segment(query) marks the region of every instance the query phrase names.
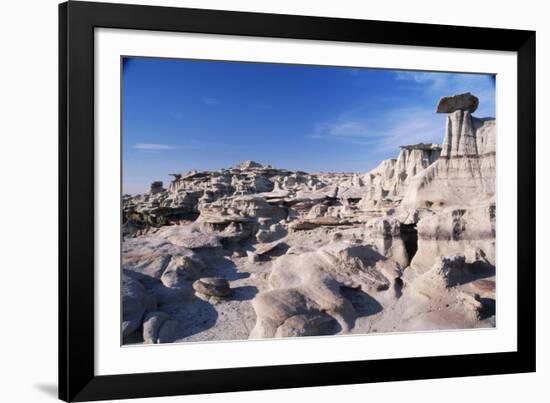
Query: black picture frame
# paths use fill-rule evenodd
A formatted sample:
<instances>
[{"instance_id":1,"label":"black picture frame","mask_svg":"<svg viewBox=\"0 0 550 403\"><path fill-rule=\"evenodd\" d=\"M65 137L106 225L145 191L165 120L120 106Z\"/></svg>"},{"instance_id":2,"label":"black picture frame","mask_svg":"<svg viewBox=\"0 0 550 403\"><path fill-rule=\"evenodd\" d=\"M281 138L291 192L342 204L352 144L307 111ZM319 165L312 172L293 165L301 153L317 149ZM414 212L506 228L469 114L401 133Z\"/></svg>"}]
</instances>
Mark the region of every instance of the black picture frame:
<instances>
[{"instance_id":1,"label":"black picture frame","mask_svg":"<svg viewBox=\"0 0 550 403\"><path fill-rule=\"evenodd\" d=\"M83 401L314 386L529 372L535 371L535 31L392 22L178 8L69 1L59 5L59 306L59 398L66 401ZM94 374L94 29L98 27L301 39L507 51L517 52L518 156L518 261L517 352L512 352L292 365L99 376Z\"/></svg>"}]
</instances>

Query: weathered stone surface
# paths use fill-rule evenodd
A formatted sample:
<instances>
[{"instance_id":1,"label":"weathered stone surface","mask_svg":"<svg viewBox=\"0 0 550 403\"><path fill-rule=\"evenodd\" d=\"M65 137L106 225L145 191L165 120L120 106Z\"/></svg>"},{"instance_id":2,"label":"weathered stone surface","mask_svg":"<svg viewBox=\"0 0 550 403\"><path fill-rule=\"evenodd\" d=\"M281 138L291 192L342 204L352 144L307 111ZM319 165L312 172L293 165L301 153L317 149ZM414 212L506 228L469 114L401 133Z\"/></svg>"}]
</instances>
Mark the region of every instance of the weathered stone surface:
<instances>
[{"instance_id":1,"label":"weathered stone surface","mask_svg":"<svg viewBox=\"0 0 550 403\"><path fill-rule=\"evenodd\" d=\"M441 149L440 145L428 143L430 144L418 143L420 144L406 145L402 146L399 155L397 159L391 159L382 161L375 169L363 176L361 180L363 187L357 187L353 186L346 190L340 190L338 194L347 199L360 199L357 205L360 209L383 208L389 208L397 206L405 195L410 182L413 177L427 168L437 161L440 155Z\"/></svg>"},{"instance_id":2,"label":"weathered stone surface","mask_svg":"<svg viewBox=\"0 0 550 403\"><path fill-rule=\"evenodd\" d=\"M353 305L341 294L341 287L360 288L366 293L370 293L388 289L391 283L381 272L378 262L386 259L377 253L369 246L353 245L343 242L329 244L314 252L284 255L276 260L269 279L271 290L257 295L253 302L257 317L256 325L250 335L255 338L274 337L287 337L294 334L308 334L307 327L297 325L295 321L303 322L306 317L316 317L311 326L315 328L332 321L337 322L340 330L349 331L357 315ZM290 322L285 325L286 321L295 316L300 316ZM396 267L396 263L385 262Z\"/></svg>"},{"instance_id":3,"label":"weathered stone surface","mask_svg":"<svg viewBox=\"0 0 550 403\"><path fill-rule=\"evenodd\" d=\"M479 267L475 264L467 264L464 255L440 256L431 269L420 275L415 271L406 271L403 280L406 284L402 289L402 295L385 317L379 329L381 331L387 331L391 329L412 330L429 329L435 330L444 329L461 329L477 327L494 326L494 321L487 319L494 315L494 300L483 299L470 289L470 282L478 276L487 274L479 271Z\"/></svg>"},{"instance_id":4,"label":"weathered stone surface","mask_svg":"<svg viewBox=\"0 0 550 403\"><path fill-rule=\"evenodd\" d=\"M127 337L141 327L143 319L147 311L154 309L156 305L156 301L154 297L148 293L143 285L138 281L126 274L122 274L122 336Z\"/></svg>"},{"instance_id":5,"label":"weathered stone surface","mask_svg":"<svg viewBox=\"0 0 550 403\"><path fill-rule=\"evenodd\" d=\"M495 246L496 222L496 120L471 116L479 101L469 93L441 99L437 112L447 113L440 144L420 142L402 146L396 158L385 160L370 172L304 172L275 168L249 160L229 168L175 174L166 190L159 182L143 194L123 196L123 335L125 342L136 343L141 329L145 343L367 333L371 332L450 329L495 326L496 271Z\"/></svg>"},{"instance_id":6,"label":"weathered stone surface","mask_svg":"<svg viewBox=\"0 0 550 403\"><path fill-rule=\"evenodd\" d=\"M161 327L169 318L169 315L163 312L150 312L145 318L143 322L143 338L145 343L150 344L156 344L158 341L158 334Z\"/></svg>"},{"instance_id":7,"label":"weathered stone surface","mask_svg":"<svg viewBox=\"0 0 550 403\"><path fill-rule=\"evenodd\" d=\"M459 302L464 306L466 314L471 316L475 320L479 319L483 310L483 305L480 296L476 294L472 295L464 292L461 292L457 297Z\"/></svg>"},{"instance_id":8,"label":"weathered stone surface","mask_svg":"<svg viewBox=\"0 0 550 403\"><path fill-rule=\"evenodd\" d=\"M475 280L470 283L470 289L475 293L482 297L487 298L494 300L496 299L496 283L494 279L485 279L481 279Z\"/></svg>"},{"instance_id":9,"label":"weathered stone surface","mask_svg":"<svg viewBox=\"0 0 550 403\"><path fill-rule=\"evenodd\" d=\"M220 237L203 231L197 226L192 226L167 226L160 229L156 232L156 238L168 241L175 245L190 249L209 248L217 248L221 247L220 240L219 242Z\"/></svg>"},{"instance_id":10,"label":"weathered stone surface","mask_svg":"<svg viewBox=\"0 0 550 403\"><path fill-rule=\"evenodd\" d=\"M467 111L471 113L475 112L479 104L479 99L475 96L470 93L461 94L452 96L442 97L439 102L436 109L436 113L450 113L454 112L458 110Z\"/></svg>"},{"instance_id":11,"label":"weathered stone surface","mask_svg":"<svg viewBox=\"0 0 550 403\"><path fill-rule=\"evenodd\" d=\"M406 191L402 206L409 208L426 208L454 206L465 206L489 200L495 197L496 185L496 159L495 155L496 131L494 119L479 119L472 117L468 111L458 110L447 116L447 121L444 140L442 145L441 158L412 178Z\"/></svg>"},{"instance_id":12,"label":"weathered stone surface","mask_svg":"<svg viewBox=\"0 0 550 403\"><path fill-rule=\"evenodd\" d=\"M378 218L374 218L368 221L365 225L365 229L366 237L370 243L374 245L377 251L384 256L392 259L398 263L403 267L407 267L409 263L409 257L406 250L405 245L401 231L401 223L395 218L388 216Z\"/></svg>"},{"instance_id":13,"label":"weathered stone surface","mask_svg":"<svg viewBox=\"0 0 550 403\"><path fill-rule=\"evenodd\" d=\"M209 278L202 278L194 282L193 285L194 290L204 295L208 296L223 297L228 296L231 292L229 282L225 279L217 277L211 277Z\"/></svg>"},{"instance_id":14,"label":"weathered stone surface","mask_svg":"<svg viewBox=\"0 0 550 403\"><path fill-rule=\"evenodd\" d=\"M177 287L181 288L193 281L197 278L204 267L204 263L196 256L192 255L193 256L181 256L177 258L173 258L170 265L164 270L160 279L165 286L173 288Z\"/></svg>"},{"instance_id":15,"label":"weathered stone surface","mask_svg":"<svg viewBox=\"0 0 550 403\"><path fill-rule=\"evenodd\" d=\"M149 235L127 239L123 244L122 265L125 274L138 281L146 288L147 293L154 297L159 307L174 303L182 303L193 297L192 282L199 278L204 267L201 257L194 251L171 243L165 240Z\"/></svg>"},{"instance_id":16,"label":"weathered stone surface","mask_svg":"<svg viewBox=\"0 0 550 403\"><path fill-rule=\"evenodd\" d=\"M303 314L292 316L284 321L276 330L275 337L280 338L284 337L315 336L324 335L333 333L338 324L336 320L330 316L322 313L305 315Z\"/></svg>"},{"instance_id":17,"label":"weathered stone surface","mask_svg":"<svg viewBox=\"0 0 550 403\"><path fill-rule=\"evenodd\" d=\"M439 257L460 254L465 255L467 264L483 259L489 265L495 265L496 210L493 204L486 205L468 206L464 208L452 208L442 209L436 214L432 214L421 219L417 224L418 234L418 249L411 263L411 267L418 271L423 272L434 265Z\"/></svg>"},{"instance_id":18,"label":"weathered stone surface","mask_svg":"<svg viewBox=\"0 0 550 403\"><path fill-rule=\"evenodd\" d=\"M172 319L167 313L158 311L160 312L150 312L145 318L143 324L143 339L145 344L155 344L172 342L177 332L179 324L177 320Z\"/></svg>"},{"instance_id":19,"label":"weathered stone surface","mask_svg":"<svg viewBox=\"0 0 550 403\"><path fill-rule=\"evenodd\" d=\"M419 281L422 281L425 285L425 289L434 288L440 288L440 289L453 287L465 281L467 277L467 271L465 259L464 255L451 255L453 256L438 257L430 271L424 274Z\"/></svg>"},{"instance_id":20,"label":"weathered stone surface","mask_svg":"<svg viewBox=\"0 0 550 403\"><path fill-rule=\"evenodd\" d=\"M257 231L256 236L256 240L260 243L267 243L272 242L285 236L287 232L281 224L272 224L266 229L261 229Z\"/></svg>"},{"instance_id":21,"label":"weathered stone surface","mask_svg":"<svg viewBox=\"0 0 550 403\"><path fill-rule=\"evenodd\" d=\"M286 244L283 239L282 240L276 241L269 243L260 244L256 246L254 253L257 256L261 256L266 254L281 246L285 246Z\"/></svg>"}]
</instances>

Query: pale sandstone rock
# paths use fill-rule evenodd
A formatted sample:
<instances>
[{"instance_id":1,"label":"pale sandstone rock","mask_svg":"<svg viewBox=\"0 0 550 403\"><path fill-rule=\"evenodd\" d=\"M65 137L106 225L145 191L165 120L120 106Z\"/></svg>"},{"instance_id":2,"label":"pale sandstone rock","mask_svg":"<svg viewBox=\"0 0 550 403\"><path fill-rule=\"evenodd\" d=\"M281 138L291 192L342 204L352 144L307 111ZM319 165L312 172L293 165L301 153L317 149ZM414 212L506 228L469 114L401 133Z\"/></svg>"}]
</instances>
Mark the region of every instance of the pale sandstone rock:
<instances>
[{"instance_id":1,"label":"pale sandstone rock","mask_svg":"<svg viewBox=\"0 0 550 403\"><path fill-rule=\"evenodd\" d=\"M483 310L483 306L480 296L476 294L472 295L464 292L461 292L457 297L459 301L464 307L466 314L471 316L473 320L478 320Z\"/></svg>"},{"instance_id":2,"label":"pale sandstone rock","mask_svg":"<svg viewBox=\"0 0 550 403\"><path fill-rule=\"evenodd\" d=\"M489 204L463 208L450 208L441 210L436 214L427 216L419 221L417 225L418 233L418 250L411 262L411 267L422 272L433 266L438 257L464 253L468 257L467 264L479 260L476 256L482 254L484 259L491 265L495 265L495 254L496 214L494 205Z\"/></svg>"},{"instance_id":3,"label":"pale sandstone rock","mask_svg":"<svg viewBox=\"0 0 550 403\"><path fill-rule=\"evenodd\" d=\"M173 288L177 287L181 288L193 281L205 267L204 263L196 256L182 256L177 258L172 259L171 264L167 266L160 279L165 286Z\"/></svg>"},{"instance_id":4,"label":"pale sandstone rock","mask_svg":"<svg viewBox=\"0 0 550 403\"><path fill-rule=\"evenodd\" d=\"M401 233L401 224L397 219L386 216L381 218L374 218L368 221L365 226L365 232L368 240L374 245L376 249L381 255L392 259L398 263L403 267L407 267L409 264L409 259Z\"/></svg>"},{"instance_id":5,"label":"pale sandstone rock","mask_svg":"<svg viewBox=\"0 0 550 403\"><path fill-rule=\"evenodd\" d=\"M494 119L479 119L472 117L468 111L458 110L447 116L446 130L440 158L433 164L412 178L403 201L403 206L410 208L426 208L457 205L462 206L494 198L496 182L495 135L496 131Z\"/></svg>"},{"instance_id":6,"label":"pale sandstone rock","mask_svg":"<svg viewBox=\"0 0 550 403\"><path fill-rule=\"evenodd\" d=\"M281 240L275 241L270 243L266 243L257 245L252 255L249 256L261 256L266 254L270 252L279 247L286 245L285 240L283 239ZM250 258L253 259L258 259L256 258Z\"/></svg>"},{"instance_id":7,"label":"pale sandstone rock","mask_svg":"<svg viewBox=\"0 0 550 403\"><path fill-rule=\"evenodd\" d=\"M163 239L157 239L152 234L126 240L123 245L122 264L125 273L140 281L145 287L148 293L154 296L159 307L174 303L183 303L193 298L192 282L197 279L204 268L202 260L195 251L170 243Z\"/></svg>"},{"instance_id":8,"label":"pale sandstone rock","mask_svg":"<svg viewBox=\"0 0 550 403\"><path fill-rule=\"evenodd\" d=\"M275 337L279 338L284 337L313 336L331 334L337 326L335 319L328 315L322 313L294 315L285 320L276 330Z\"/></svg>"},{"instance_id":9,"label":"pale sandstone rock","mask_svg":"<svg viewBox=\"0 0 550 403\"><path fill-rule=\"evenodd\" d=\"M221 245L219 241L220 237L203 232L198 226L169 226L163 227L156 232L156 238L165 240L175 245L190 249L207 248L219 248Z\"/></svg>"},{"instance_id":10,"label":"pale sandstone rock","mask_svg":"<svg viewBox=\"0 0 550 403\"><path fill-rule=\"evenodd\" d=\"M464 256L455 255L446 257L440 257L433 267L426 272L415 277L414 273L407 279L402 295L394 306L392 311L384 316L384 322L380 324L379 331L389 331L393 329L405 331L451 329L472 328L485 325L480 321L483 315L488 313L494 315L494 306L489 300L484 303L480 296L467 291L472 272L475 268L465 262Z\"/></svg>"},{"instance_id":11,"label":"pale sandstone rock","mask_svg":"<svg viewBox=\"0 0 550 403\"><path fill-rule=\"evenodd\" d=\"M437 258L432 268L417 279L416 282L418 288L423 290L424 292L429 293L431 289L441 289L454 287L464 281L468 274L464 255L453 255L451 256Z\"/></svg>"},{"instance_id":12,"label":"pale sandstone rock","mask_svg":"<svg viewBox=\"0 0 550 403\"><path fill-rule=\"evenodd\" d=\"M401 146L401 150L397 159L384 160L378 167L366 174L362 179L363 187L353 187L342 193L342 197L349 199L360 198L359 207L365 209L380 207L393 207L394 203L399 203L404 196L411 178L438 160L441 149L440 145L419 143L420 144Z\"/></svg>"},{"instance_id":13,"label":"pale sandstone rock","mask_svg":"<svg viewBox=\"0 0 550 403\"><path fill-rule=\"evenodd\" d=\"M256 253L252 251L246 251L247 257L249 263L254 263L258 261L258 259L259 255Z\"/></svg>"},{"instance_id":14,"label":"pale sandstone rock","mask_svg":"<svg viewBox=\"0 0 550 403\"><path fill-rule=\"evenodd\" d=\"M261 243L265 243L270 242L274 239L275 235L274 233L268 230L262 229L260 229L256 234L256 240Z\"/></svg>"},{"instance_id":15,"label":"pale sandstone rock","mask_svg":"<svg viewBox=\"0 0 550 403\"><path fill-rule=\"evenodd\" d=\"M479 295L482 297L494 300L496 299L496 284L494 279L480 279L470 282L470 288L474 293Z\"/></svg>"},{"instance_id":16,"label":"pale sandstone rock","mask_svg":"<svg viewBox=\"0 0 550 403\"><path fill-rule=\"evenodd\" d=\"M317 251L295 255L289 254L279 257L275 262L269 280L272 290L260 294L252 301L257 315L257 323L251 333L252 338L273 337L283 334L289 335L294 333L289 330L278 330L290 318L297 315L311 315L316 316L323 313L334 319L342 331L348 331L353 324L356 316L355 310L351 304L341 293L341 287L360 288L367 292L381 291L389 288L390 282L376 267L377 262L385 259L368 246L354 245L345 242L331 243ZM293 331L299 333L306 330Z\"/></svg>"}]
</instances>

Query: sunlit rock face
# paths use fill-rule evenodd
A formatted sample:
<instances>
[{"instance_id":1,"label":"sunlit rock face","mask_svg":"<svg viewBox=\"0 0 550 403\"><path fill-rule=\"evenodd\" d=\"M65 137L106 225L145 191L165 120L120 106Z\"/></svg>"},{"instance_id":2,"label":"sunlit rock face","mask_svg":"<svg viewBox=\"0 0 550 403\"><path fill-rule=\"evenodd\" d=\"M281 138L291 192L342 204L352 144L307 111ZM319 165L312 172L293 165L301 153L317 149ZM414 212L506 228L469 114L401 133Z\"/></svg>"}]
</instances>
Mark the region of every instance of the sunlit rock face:
<instances>
[{"instance_id":1,"label":"sunlit rock face","mask_svg":"<svg viewBox=\"0 0 550 403\"><path fill-rule=\"evenodd\" d=\"M441 148L438 144L427 144L421 143L419 144L407 145L401 146L401 150L397 159L384 160L377 168L363 176L362 180L366 189L362 196L361 205L365 208L371 208L385 206L398 205L404 197L412 177L422 171L439 159Z\"/></svg>"},{"instance_id":2,"label":"sunlit rock face","mask_svg":"<svg viewBox=\"0 0 550 403\"><path fill-rule=\"evenodd\" d=\"M496 124L495 119L473 117L469 111L458 109L447 115L445 133L440 156L436 162L420 173L410 182L402 205L411 208L419 208L435 206L469 205L494 199L496 180Z\"/></svg>"},{"instance_id":3,"label":"sunlit rock face","mask_svg":"<svg viewBox=\"0 0 550 403\"><path fill-rule=\"evenodd\" d=\"M146 194L123 197L123 238L122 255L123 319L122 328L124 343L142 343L308 336L484 327L495 326L495 249L496 119L473 117L479 102L476 96L468 93L442 98L435 110L447 114L440 144L424 143L402 145L396 158L385 160L370 172L311 172L293 171L248 160L226 169L172 174L174 180L165 188L162 182L154 182Z\"/></svg>"}]
</instances>

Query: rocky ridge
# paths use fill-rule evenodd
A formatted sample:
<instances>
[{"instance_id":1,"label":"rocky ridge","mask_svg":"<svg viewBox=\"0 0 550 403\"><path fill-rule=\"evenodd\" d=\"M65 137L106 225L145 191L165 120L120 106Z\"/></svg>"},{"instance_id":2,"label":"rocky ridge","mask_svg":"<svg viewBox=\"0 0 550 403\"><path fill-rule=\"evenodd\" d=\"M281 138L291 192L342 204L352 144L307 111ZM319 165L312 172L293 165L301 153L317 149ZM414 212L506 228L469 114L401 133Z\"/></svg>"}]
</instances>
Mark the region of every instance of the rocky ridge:
<instances>
[{"instance_id":1,"label":"rocky ridge","mask_svg":"<svg viewBox=\"0 0 550 403\"><path fill-rule=\"evenodd\" d=\"M368 173L310 173L281 169L251 161L215 171L194 171L176 175L166 189L162 182L154 182L147 194L123 197L123 249L122 258L123 338L126 343L237 339L481 327L495 326L495 219L496 131L494 119L480 119L472 116L478 105L478 99L470 93L440 99L436 112L448 114L442 145L422 143L402 146L397 158L383 161Z\"/></svg>"}]
</instances>

